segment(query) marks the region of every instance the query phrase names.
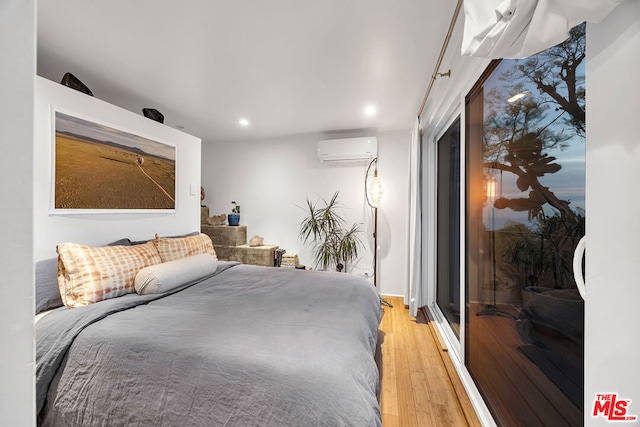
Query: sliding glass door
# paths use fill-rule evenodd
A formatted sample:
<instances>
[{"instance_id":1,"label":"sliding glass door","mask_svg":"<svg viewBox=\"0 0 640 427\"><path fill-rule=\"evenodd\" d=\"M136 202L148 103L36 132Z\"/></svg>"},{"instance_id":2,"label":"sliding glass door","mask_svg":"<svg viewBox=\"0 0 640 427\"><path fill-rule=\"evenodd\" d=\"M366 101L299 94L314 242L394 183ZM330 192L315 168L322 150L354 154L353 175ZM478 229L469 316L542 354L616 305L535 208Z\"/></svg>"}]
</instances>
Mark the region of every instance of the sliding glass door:
<instances>
[{"instance_id":1,"label":"sliding glass door","mask_svg":"<svg viewBox=\"0 0 640 427\"><path fill-rule=\"evenodd\" d=\"M562 44L529 58L495 62L466 98L466 268L465 363L498 424L504 426L550 426L583 425L583 351L584 305L573 278L572 256L579 239L584 235L585 139L585 42L584 25L572 29L572 37Z\"/></svg>"},{"instance_id":2,"label":"sliding glass door","mask_svg":"<svg viewBox=\"0 0 640 427\"><path fill-rule=\"evenodd\" d=\"M437 304L458 340L460 335L460 192L460 167L461 163L460 152L460 119L458 116L437 142L437 233L436 296Z\"/></svg>"}]
</instances>

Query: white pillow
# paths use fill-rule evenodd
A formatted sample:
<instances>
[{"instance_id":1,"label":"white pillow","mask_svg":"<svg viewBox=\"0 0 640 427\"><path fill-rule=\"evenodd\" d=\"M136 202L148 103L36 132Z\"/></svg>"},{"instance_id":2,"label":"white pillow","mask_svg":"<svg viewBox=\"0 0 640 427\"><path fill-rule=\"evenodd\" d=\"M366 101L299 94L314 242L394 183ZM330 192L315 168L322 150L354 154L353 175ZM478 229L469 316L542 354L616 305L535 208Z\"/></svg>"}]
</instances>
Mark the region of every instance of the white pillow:
<instances>
[{"instance_id":1,"label":"white pillow","mask_svg":"<svg viewBox=\"0 0 640 427\"><path fill-rule=\"evenodd\" d=\"M142 268L137 274L135 278L134 285L136 292L141 295L163 293L198 279L214 273L216 271L218 262L215 257L206 253L196 255L162 263Z\"/></svg>"}]
</instances>

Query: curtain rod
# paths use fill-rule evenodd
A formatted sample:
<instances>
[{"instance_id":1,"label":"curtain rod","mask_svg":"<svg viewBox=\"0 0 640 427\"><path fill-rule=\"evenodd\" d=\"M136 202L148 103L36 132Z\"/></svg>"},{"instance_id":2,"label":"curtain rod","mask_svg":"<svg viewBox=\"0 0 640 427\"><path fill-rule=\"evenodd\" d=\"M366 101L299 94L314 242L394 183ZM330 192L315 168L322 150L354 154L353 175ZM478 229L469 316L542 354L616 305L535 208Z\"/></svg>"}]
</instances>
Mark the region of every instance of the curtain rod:
<instances>
[{"instance_id":1,"label":"curtain rod","mask_svg":"<svg viewBox=\"0 0 640 427\"><path fill-rule=\"evenodd\" d=\"M439 73L438 72L449 43L455 24L462 6L463 0L458 0L444 41L433 73L426 92L423 98L422 103L419 110L417 114L418 119L420 118L433 85Z\"/></svg>"}]
</instances>

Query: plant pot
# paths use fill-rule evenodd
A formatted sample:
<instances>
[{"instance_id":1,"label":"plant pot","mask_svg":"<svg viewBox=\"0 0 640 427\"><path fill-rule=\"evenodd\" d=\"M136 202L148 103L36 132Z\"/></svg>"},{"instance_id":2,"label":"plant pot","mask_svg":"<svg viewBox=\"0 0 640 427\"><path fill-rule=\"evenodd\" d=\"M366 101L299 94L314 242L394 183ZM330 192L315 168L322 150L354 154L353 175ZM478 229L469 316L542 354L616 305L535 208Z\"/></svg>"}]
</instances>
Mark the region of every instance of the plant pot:
<instances>
[{"instance_id":1,"label":"plant pot","mask_svg":"<svg viewBox=\"0 0 640 427\"><path fill-rule=\"evenodd\" d=\"M227 216L228 224L231 226L238 226L239 224L240 218L240 214L228 214Z\"/></svg>"}]
</instances>

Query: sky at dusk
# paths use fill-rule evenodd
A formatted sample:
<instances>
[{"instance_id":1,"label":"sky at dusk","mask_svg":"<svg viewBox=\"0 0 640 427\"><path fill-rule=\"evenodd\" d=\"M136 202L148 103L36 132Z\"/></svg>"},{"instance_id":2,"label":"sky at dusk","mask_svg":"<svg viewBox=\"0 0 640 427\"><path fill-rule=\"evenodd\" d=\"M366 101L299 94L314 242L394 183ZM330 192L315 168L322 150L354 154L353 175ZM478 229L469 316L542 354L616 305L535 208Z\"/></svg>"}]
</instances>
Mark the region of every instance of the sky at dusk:
<instances>
[{"instance_id":1,"label":"sky at dusk","mask_svg":"<svg viewBox=\"0 0 640 427\"><path fill-rule=\"evenodd\" d=\"M56 132L68 132L77 135L90 137L102 141L109 141L126 146L134 148L138 148L150 154L167 158L175 161L176 155L176 148L170 145L161 143L156 141L93 122L59 112L55 112L55 117L56 121L55 126Z\"/></svg>"},{"instance_id":2,"label":"sky at dusk","mask_svg":"<svg viewBox=\"0 0 640 427\"><path fill-rule=\"evenodd\" d=\"M565 147L559 147L542 150L548 155L556 158L555 163L561 165L561 169L555 173L548 173L539 178L540 183L548 188L560 199L569 201L572 211L585 210L585 137L573 136L564 142ZM493 212L491 203L487 203L484 208L483 216L485 225L490 229L494 227L498 229L502 228L510 222L529 224L528 212L517 212L510 209L497 209ZM516 198L527 198L530 190L522 192L517 188L516 183L517 176L509 172L494 171L494 175L498 184L497 191L497 196L511 199ZM547 126L554 131L569 134L576 133L563 119L569 117L566 112L557 120L558 112L555 108L549 108L538 126ZM492 90L502 91L506 83L500 79L501 74L517 64L517 60L503 60L485 84L484 89L485 94ZM542 94L533 83L525 82L523 88L529 96ZM584 84L585 72L584 61L577 70L578 84ZM551 216L556 212L550 205L544 204L545 215ZM558 92L566 96L566 86L558 85ZM506 99L516 94L504 93L504 109L508 105ZM485 109L490 108L485 104Z\"/></svg>"}]
</instances>

